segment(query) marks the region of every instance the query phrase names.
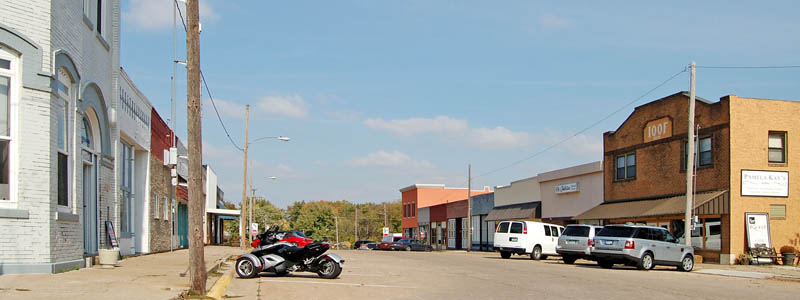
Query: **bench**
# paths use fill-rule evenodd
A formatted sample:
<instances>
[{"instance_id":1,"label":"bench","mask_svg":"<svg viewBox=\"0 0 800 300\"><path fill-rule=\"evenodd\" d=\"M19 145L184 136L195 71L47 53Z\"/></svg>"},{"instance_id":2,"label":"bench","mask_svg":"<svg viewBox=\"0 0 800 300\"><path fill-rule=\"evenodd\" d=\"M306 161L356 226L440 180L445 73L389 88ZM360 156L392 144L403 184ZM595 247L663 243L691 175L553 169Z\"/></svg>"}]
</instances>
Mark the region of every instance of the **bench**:
<instances>
[{"instance_id":1,"label":"bench","mask_svg":"<svg viewBox=\"0 0 800 300\"><path fill-rule=\"evenodd\" d=\"M769 258L773 264L777 263L777 259L782 259L783 257L779 255L774 248L763 246L758 247L750 249L750 254L756 265L761 264L759 258Z\"/></svg>"}]
</instances>

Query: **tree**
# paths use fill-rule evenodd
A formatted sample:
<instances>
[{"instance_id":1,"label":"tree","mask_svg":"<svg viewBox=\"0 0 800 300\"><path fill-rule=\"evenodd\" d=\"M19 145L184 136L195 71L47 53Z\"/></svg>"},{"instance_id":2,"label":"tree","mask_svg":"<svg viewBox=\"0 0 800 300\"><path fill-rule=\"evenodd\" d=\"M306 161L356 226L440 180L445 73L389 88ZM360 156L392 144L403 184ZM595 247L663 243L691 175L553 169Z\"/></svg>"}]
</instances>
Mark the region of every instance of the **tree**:
<instances>
[{"instance_id":1,"label":"tree","mask_svg":"<svg viewBox=\"0 0 800 300\"><path fill-rule=\"evenodd\" d=\"M253 214L254 222L259 224L259 226L262 230L266 230L268 226L277 225L283 230L289 230L289 222L286 218L284 211L277 207L267 200L263 198L256 198L253 207Z\"/></svg>"},{"instance_id":2,"label":"tree","mask_svg":"<svg viewBox=\"0 0 800 300\"><path fill-rule=\"evenodd\" d=\"M309 237L315 240L323 241L335 239L335 228L334 211L329 202L319 201L309 202L302 206L296 220L293 224L295 230L301 230Z\"/></svg>"}]
</instances>

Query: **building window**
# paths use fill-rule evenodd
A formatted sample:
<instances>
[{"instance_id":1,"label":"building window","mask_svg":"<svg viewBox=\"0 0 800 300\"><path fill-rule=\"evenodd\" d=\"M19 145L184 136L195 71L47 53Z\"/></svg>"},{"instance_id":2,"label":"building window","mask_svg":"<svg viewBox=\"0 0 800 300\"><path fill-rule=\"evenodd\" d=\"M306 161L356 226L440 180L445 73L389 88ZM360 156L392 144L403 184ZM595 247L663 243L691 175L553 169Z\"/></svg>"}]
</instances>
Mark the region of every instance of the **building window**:
<instances>
[{"instance_id":1,"label":"building window","mask_svg":"<svg viewBox=\"0 0 800 300\"><path fill-rule=\"evenodd\" d=\"M696 153L695 160L695 165L698 167L705 167L713 165L712 143L711 142L712 140L710 136L706 137L700 138L695 148ZM681 169L686 170L687 166L688 146L688 142L684 142L682 146L682 164Z\"/></svg>"},{"instance_id":2,"label":"building window","mask_svg":"<svg viewBox=\"0 0 800 300\"><path fill-rule=\"evenodd\" d=\"M786 163L786 143L785 145L786 137L786 132L769 132L768 141L768 145L769 149L768 158L769 163Z\"/></svg>"},{"instance_id":3,"label":"building window","mask_svg":"<svg viewBox=\"0 0 800 300\"><path fill-rule=\"evenodd\" d=\"M416 203L414 202L412 202L411 207L411 213L412 217L416 216Z\"/></svg>"},{"instance_id":4,"label":"building window","mask_svg":"<svg viewBox=\"0 0 800 300\"><path fill-rule=\"evenodd\" d=\"M154 203L153 206L154 214L154 219L158 219L160 218L159 207L160 207L159 202L160 197L157 195L153 195L153 199Z\"/></svg>"},{"instance_id":5,"label":"building window","mask_svg":"<svg viewBox=\"0 0 800 300\"><path fill-rule=\"evenodd\" d=\"M64 69L59 69L56 82L57 88L56 110L57 128L57 174L58 176L57 181L58 203L61 206L69 206L69 146L69 125L68 127L70 100L73 99L71 93L74 82L69 74Z\"/></svg>"},{"instance_id":6,"label":"building window","mask_svg":"<svg viewBox=\"0 0 800 300\"><path fill-rule=\"evenodd\" d=\"M14 89L16 78L16 59L11 53L4 51L0 47L0 201L6 200L10 200L11 193L10 189L11 185L10 175L11 177L11 157L12 129L11 121L12 114L11 110L12 106L12 100L16 92Z\"/></svg>"},{"instance_id":7,"label":"building window","mask_svg":"<svg viewBox=\"0 0 800 300\"><path fill-rule=\"evenodd\" d=\"M615 160L616 164L615 180L621 180L634 179L636 176L636 162L635 153L631 153L629 154L617 156Z\"/></svg>"},{"instance_id":8,"label":"building window","mask_svg":"<svg viewBox=\"0 0 800 300\"><path fill-rule=\"evenodd\" d=\"M121 224L120 228L121 232L133 232L133 222L132 218L133 206L133 177L134 151L133 146L121 140L122 147L121 160L120 164L121 178L120 190L121 194L120 213Z\"/></svg>"},{"instance_id":9,"label":"building window","mask_svg":"<svg viewBox=\"0 0 800 300\"><path fill-rule=\"evenodd\" d=\"M771 204L770 207L770 219L786 219L786 205L782 204Z\"/></svg>"},{"instance_id":10,"label":"building window","mask_svg":"<svg viewBox=\"0 0 800 300\"><path fill-rule=\"evenodd\" d=\"M169 199L166 197L164 197L163 202L163 219L165 220L169 220L169 213L170 215L169 206Z\"/></svg>"}]
</instances>

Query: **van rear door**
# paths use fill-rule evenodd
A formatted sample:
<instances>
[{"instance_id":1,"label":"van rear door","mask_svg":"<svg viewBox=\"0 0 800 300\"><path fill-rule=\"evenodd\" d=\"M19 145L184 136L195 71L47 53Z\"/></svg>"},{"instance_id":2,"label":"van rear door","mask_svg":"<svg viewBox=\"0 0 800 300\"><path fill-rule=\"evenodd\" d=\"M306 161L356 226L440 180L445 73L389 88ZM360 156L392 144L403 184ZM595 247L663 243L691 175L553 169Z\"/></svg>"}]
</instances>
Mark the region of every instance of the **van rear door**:
<instances>
[{"instance_id":1,"label":"van rear door","mask_svg":"<svg viewBox=\"0 0 800 300\"><path fill-rule=\"evenodd\" d=\"M511 222L507 221L503 221L498 224L496 232L494 234L494 239L493 244L494 248L506 247L510 247L509 240L509 234L508 234Z\"/></svg>"}]
</instances>

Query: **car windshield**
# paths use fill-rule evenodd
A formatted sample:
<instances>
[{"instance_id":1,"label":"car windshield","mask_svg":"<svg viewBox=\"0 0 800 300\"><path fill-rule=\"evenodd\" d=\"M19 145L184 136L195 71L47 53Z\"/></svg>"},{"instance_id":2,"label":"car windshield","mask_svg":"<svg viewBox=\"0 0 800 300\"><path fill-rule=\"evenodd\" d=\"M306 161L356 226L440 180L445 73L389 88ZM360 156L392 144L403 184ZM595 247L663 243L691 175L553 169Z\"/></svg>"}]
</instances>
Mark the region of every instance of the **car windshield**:
<instances>
[{"instance_id":1,"label":"car windshield","mask_svg":"<svg viewBox=\"0 0 800 300\"><path fill-rule=\"evenodd\" d=\"M636 229L632 227L616 226L605 226L600 232L596 234L597 236L614 237L623 237L627 238L632 237L635 230Z\"/></svg>"},{"instance_id":2,"label":"car windshield","mask_svg":"<svg viewBox=\"0 0 800 300\"><path fill-rule=\"evenodd\" d=\"M305 238L306 237L302 232L296 231L292 231L291 234L297 237Z\"/></svg>"},{"instance_id":3,"label":"car windshield","mask_svg":"<svg viewBox=\"0 0 800 300\"><path fill-rule=\"evenodd\" d=\"M406 239L401 239L396 242L398 243L406 243L409 241Z\"/></svg>"},{"instance_id":4,"label":"car windshield","mask_svg":"<svg viewBox=\"0 0 800 300\"><path fill-rule=\"evenodd\" d=\"M587 237L589 236L590 228L587 226L567 226L562 235L567 236L583 237Z\"/></svg>"}]
</instances>

